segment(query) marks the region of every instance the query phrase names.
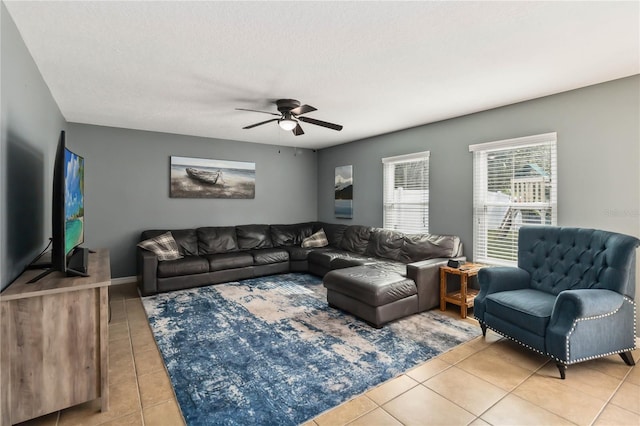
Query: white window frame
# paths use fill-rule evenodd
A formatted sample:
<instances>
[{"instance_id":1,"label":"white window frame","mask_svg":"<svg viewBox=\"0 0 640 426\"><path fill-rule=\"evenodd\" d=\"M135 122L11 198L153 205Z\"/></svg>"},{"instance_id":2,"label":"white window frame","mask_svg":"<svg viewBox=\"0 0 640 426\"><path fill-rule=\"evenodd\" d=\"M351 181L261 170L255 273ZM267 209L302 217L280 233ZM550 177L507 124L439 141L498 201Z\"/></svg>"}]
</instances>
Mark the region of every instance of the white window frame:
<instances>
[{"instance_id":1,"label":"white window frame","mask_svg":"<svg viewBox=\"0 0 640 426\"><path fill-rule=\"evenodd\" d=\"M403 155L382 158L383 168L383 228L409 233L428 233L429 225L429 163L430 151L425 151ZM403 190L395 187L395 167L400 164L405 164L411 162L422 162L427 171L423 174L422 186L426 188L421 194L412 193L413 200L402 200ZM402 220L408 216L412 220ZM416 196L421 199L415 201Z\"/></svg>"},{"instance_id":2,"label":"white window frame","mask_svg":"<svg viewBox=\"0 0 640 426\"><path fill-rule=\"evenodd\" d=\"M496 225L495 218L489 213L490 209L505 209L509 212L520 211L520 219L524 221L522 212L526 209L542 211L549 211L549 215L541 219L541 223L549 225L557 225L557 132L543 134L478 144L470 145L468 150L473 153L473 203L474 261L482 263L511 266L517 264L517 232L522 224L518 225L514 215L511 220L511 227L516 227L515 231L498 244L491 246L495 254L490 254L490 238L490 228ZM508 194L509 200L505 201L492 200L488 188L488 160L491 154L535 146L550 146L548 196L540 197L541 190L535 187L519 194L515 188L521 189L512 177L512 193ZM501 250L505 251L499 255L494 255ZM504 257L511 257L515 260L508 260Z\"/></svg>"}]
</instances>

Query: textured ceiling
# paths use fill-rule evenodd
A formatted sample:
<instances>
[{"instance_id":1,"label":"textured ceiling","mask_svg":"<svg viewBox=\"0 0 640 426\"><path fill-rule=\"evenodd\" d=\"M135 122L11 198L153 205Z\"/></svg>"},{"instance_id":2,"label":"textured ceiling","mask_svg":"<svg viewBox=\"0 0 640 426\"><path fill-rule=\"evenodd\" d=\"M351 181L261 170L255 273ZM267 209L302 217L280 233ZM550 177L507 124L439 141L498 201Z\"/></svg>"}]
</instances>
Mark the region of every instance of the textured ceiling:
<instances>
[{"instance_id":1,"label":"textured ceiling","mask_svg":"<svg viewBox=\"0 0 640 426\"><path fill-rule=\"evenodd\" d=\"M640 2L151 2L30 2L4 1L66 120L75 122L309 148L321 148L603 82L640 73ZM241 127L271 118L265 114L237 111L235 107L275 111L274 99L294 98L318 108L307 116L344 125L341 133L304 123L305 135L295 137L272 123L245 131Z\"/></svg>"}]
</instances>

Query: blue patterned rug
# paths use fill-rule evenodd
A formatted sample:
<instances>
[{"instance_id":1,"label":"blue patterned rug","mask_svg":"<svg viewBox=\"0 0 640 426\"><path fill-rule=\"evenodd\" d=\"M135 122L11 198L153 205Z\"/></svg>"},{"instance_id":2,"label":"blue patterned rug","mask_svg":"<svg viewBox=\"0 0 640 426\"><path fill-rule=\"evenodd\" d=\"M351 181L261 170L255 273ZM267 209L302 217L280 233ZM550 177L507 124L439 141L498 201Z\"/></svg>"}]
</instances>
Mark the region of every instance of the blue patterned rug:
<instances>
[{"instance_id":1,"label":"blue patterned rug","mask_svg":"<svg viewBox=\"0 0 640 426\"><path fill-rule=\"evenodd\" d=\"M156 340L162 354L187 425L292 425L299 424L435 356L479 335L480 327L453 319L437 311L429 311L387 324L381 329L376 329L350 315L328 307L324 288L320 278L305 274L284 274L179 291L142 298Z\"/></svg>"}]
</instances>

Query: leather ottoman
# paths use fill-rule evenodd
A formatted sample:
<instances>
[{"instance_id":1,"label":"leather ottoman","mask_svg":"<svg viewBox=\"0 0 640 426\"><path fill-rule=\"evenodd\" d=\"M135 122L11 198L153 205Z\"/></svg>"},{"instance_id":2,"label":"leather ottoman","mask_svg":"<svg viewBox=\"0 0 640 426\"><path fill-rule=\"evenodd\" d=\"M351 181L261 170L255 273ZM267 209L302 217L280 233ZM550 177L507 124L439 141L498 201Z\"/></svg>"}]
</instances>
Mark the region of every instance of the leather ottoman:
<instances>
[{"instance_id":1,"label":"leather ottoman","mask_svg":"<svg viewBox=\"0 0 640 426\"><path fill-rule=\"evenodd\" d=\"M330 271L323 277L323 283L327 290L327 300L330 306L344 310L364 320L375 327L380 328L387 322L413 314L418 312L418 299L416 286L414 281L398 273L384 268L379 265L364 265Z\"/></svg>"}]
</instances>

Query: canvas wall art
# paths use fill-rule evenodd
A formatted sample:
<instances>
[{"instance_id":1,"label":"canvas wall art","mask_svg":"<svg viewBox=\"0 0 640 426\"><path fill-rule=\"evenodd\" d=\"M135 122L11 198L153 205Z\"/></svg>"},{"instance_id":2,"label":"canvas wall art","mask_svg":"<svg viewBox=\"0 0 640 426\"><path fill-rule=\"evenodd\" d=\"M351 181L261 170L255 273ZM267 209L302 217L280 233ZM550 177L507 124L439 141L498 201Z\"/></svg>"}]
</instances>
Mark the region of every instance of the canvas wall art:
<instances>
[{"instance_id":1,"label":"canvas wall art","mask_svg":"<svg viewBox=\"0 0 640 426\"><path fill-rule=\"evenodd\" d=\"M170 198L215 198L238 199L255 199L255 162L246 162L171 156L170 165Z\"/></svg>"},{"instance_id":2,"label":"canvas wall art","mask_svg":"<svg viewBox=\"0 0 640 426\"><path fill-rule=\"evenodd\" d=\"M335 168L335 184L334 188L335 194L335 218L346 218L351 219L353 216L353 168L352 164L347 166L340 166Z\"/></svg>"}]
</instances>

